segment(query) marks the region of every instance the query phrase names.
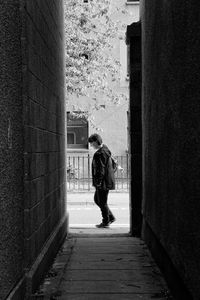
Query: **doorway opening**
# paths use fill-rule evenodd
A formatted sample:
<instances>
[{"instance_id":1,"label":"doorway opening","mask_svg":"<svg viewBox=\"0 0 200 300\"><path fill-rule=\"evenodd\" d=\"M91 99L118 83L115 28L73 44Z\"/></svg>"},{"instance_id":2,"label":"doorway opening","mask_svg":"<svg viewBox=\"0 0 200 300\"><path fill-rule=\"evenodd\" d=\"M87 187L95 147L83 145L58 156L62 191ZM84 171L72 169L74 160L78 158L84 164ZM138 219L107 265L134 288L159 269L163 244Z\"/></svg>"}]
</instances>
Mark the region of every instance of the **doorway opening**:
<instances>
[{"instance_id":1,"label":"doorway opening","mask_svg":"<svg viewBox=\"0 0 200 300\"><path fill-rule=\"evenodd\" d=\"M93 197L94 197L92 192L78 193L68 193L68 201L67 208L69 215L69 234L95 234L102 235L110 234L108 235L121 234L128 234L130 230L130 224L129 220L130 216L129 207L129 193L127 192L120 193L116 192L110 192L108 202L109 207L117 220L107 228L96 228L95 225L101 223L101 213L99 208L94 202Z\"/></svg>"},{"instance_id":2,"label":"doorway opening","mask_svg":"<svg viewBox=\"0 0 200 300\"><path fill-rule=\"evenodd\" d=\"M83 155L83 154L69 152L67 156L67 210L69 214L69 233L74 234L128 234L130 230L130 219L129 196L129 179L130 181L129 155L127 154L123 156L115 156L118 162L118 169L115 174L115 179L116 189L112 191L109 191L108 198L108 205L116 219L108 228L99 229L95 227L96 224L100 224L102 219L100 208L95 204L94 199L95 188L92 185L91 165L93 156L92 153Z\"/></svg>"},{"instance_id":3,"label":"doorway opening","mask_svg":"<svg viewBox=\"0 0 200 300\"><path fill-rule=\"evenodd\" d=\"M71 39L67 39L69 45L68 62L69 79L73 70L75 58L82 59L77 71L74 75L80 76L74 81L69 80L68 91L72 93L69 98L67 118L67 138L68 142L67 149L67 211L69 214L69 233L79 231L79 233L91 232L107 234L120 233L130 233L130 221L132 216L129 193L130 187L130 149L129 145L130 135L129 120L130 116L129 101L130 63L130 47L126 44L125 37L125 26L139 20L139 3L133 6L124 3L124 7L117 8L115 1L111 1L112 19L112 26L114 26L116 18L123 25L121 29L118 26L119 35L115 35L110 41L113 47L108 46L109 52L109 60L114 59L114 63L111 63L112 68L108 69L110 64L106 63L106 72L104 75L104 60L107 56L107 50L102 51L103 55L100 61L96 59L102 56L97 56L94 64L91 65L93 56L89 51L89 47L80 49L80 42L78 46L79 53L70 61L71 53L75 53L69 46L75 47L75 39L71 45ZM108 204L113 213L116 217L116 221L110 225L110 228L102 229L95 228L95 224L100 224L102 217L99 207L94 204L94 189L92 186L91 165L93 154L90 150L87 143L88 138L92 133L99 132L99 130L105 144L109 147L112 153L117 159L124 172L117 171L116 178L116 191L109 191ZM84 81L85 77L80 77L81 71L80 66L89 67L87 80L92 80L92 84L88 86L88 81ZM81 17L79 29L84 36L87 19ZM83 11L89 12L90 6L83 4ZM95 40L98 33L95 23ZM90 117L84 120L84 113ZM84 90L89 87L86 94ZM126 18L123 17L126 10ZM91 38L94 32L90 32ZM70 112L76 113L70 116ZM91 66L96 67L91 70ZM86 122L90 118L90 122ZM106 38L108 33L105 33ZM77 84L70 84L74 82Z\"/></svg>"},{"instance_id":4,"label":"doorway opening","mask_svg":"<svg viewBox=\"0 0 200 300\"><path fill-rule=\"evenodd\" d=\"M118 167L115 173L115 190L109 191L108 198L108 205L116 219L108 228L100 229L94 226L100 224L102 220L100 208L95 204L94 199L95 189L92 184L92 175L91 168L93 156L95 151L89 147L87 142L81 145L81 143L73 145L72 139L68 139L67 152L67 211L69 215L69 233L92 234L127 234L130 230L130 210L129 206L130 172L130 162L128 150L129 146L129 113L127 113L127 106L115 107L96 114L96 118L99 126L101 125L104 129L101 135L104 144L106 144L117 161ZM74 132L77 137L76 139L80 141L87 141L91 130L90 125L82 116L80 119L76 112L71 118L69 112L67 115L67 134Z\"/></svg>"}]
</instances>

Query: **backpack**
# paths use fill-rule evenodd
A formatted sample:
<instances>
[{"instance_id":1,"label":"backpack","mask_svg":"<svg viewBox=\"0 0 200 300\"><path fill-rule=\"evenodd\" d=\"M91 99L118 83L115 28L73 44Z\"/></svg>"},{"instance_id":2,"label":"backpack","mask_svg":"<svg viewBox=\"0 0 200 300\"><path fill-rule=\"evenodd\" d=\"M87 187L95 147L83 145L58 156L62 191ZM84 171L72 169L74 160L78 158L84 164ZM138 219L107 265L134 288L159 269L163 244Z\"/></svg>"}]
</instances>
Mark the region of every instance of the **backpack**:
<instances>
[{"instance_id":1,"label":"backpack","mask_svg":"<svg viewBox=\"0 0 200 300\"><path fill-rule=\"evenodd\" d=\"M115 178L114 173L117 169L117 164L115 159L111 156L108 157L108 163L107 161L106 168L105 177L103 183L104 181L104 188L110 190L114 190L115 188Z\"/></svg>"},{"instance_id":2,"label":"backpack","mask_svg":"<svg viewBox=\"0 0 200 300\"><path fill-rule=\"evenodd\" d=\"M116 158L115 158L111 155L110 159L111 157L112 166L115 173L117 171L118 163Z\"/></svg>"}]
</instances>

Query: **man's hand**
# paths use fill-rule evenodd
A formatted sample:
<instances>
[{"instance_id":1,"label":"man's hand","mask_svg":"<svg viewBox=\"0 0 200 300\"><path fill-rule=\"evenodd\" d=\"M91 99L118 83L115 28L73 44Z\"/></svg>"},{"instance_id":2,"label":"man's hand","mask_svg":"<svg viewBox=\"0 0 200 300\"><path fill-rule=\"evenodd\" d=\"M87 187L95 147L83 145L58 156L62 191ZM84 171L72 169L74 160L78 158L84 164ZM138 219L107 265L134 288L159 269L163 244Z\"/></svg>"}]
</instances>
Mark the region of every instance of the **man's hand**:
<instances>
[{"instance_id":1,"label":"man's hand","mask_svg":"<svg viewBox=\"0 0 200 300\"><path fill-rule=\"evenodd\" d=\"M102 187L102 185L103 184L100 183L96 184L96 188L99 189L103 188Z\"/></svg>"},{"instance_id":2,"label":"man's hand","mask_svg":"<svg viewBox=\"0 0 200 300\"><path fill-rule=\"evenodd\" d=\"M124 173L124 168L122 168L119 164L117 168L121 173Z\"/></svg>"}]
</instances>

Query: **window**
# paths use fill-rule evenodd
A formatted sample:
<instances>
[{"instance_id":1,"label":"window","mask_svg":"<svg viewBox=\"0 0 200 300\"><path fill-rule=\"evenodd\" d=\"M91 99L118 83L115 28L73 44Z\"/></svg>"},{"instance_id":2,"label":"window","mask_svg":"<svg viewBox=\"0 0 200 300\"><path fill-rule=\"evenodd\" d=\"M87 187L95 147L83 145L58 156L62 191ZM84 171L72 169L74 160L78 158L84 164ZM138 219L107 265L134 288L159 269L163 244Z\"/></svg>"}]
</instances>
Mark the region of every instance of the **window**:
<instances>
[{"instance_id":1,"label":"window","mask_svg":"<svg viewBox=\"0 0 200 300\"><path fill-rule=\"evenodd\" d=\"M67 141L69 145L74 145L75 143L75 133L73 132L70 133L69 131L67 134Z\"/></svg>"},{"instance_id":2,"label":"window","mask_svg":"<svg viewBox=\"0 0 200 300\"><path fill-rule=\"evenodd\" d=\"M126 4L134 4L139 2L139 0L126 0Z\"/></svg>"},{"instance_id":3,"label":"window","mask_svg":"<svg viewBox=\"0 0 200 300\"><path fill-rule=\"evenodd\" d=\"M83 114L79 115L79 113L75 112L74 111L75 114L68 112L67 113L67 148L72 149L88 149L88 122L86 118Z\"/></svg>"},{"instance_id":4,"label":"window","mask_svg":"<svg viewBox=\"0 0 200 300\"><path fill-rule=\"evenodd\" d=\"M79 54L79 57L83 57L88 60L89 58L88 54L86 53L82 53L84 54Z\"/></svg>"}]
</instances>

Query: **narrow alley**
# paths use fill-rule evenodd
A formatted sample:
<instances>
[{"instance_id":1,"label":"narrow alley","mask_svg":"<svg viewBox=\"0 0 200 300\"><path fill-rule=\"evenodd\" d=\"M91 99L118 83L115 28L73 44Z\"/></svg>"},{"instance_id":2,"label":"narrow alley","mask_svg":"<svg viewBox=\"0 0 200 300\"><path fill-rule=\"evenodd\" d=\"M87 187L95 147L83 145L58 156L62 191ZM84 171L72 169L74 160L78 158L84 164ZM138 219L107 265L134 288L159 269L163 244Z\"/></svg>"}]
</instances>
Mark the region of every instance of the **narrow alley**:
<instances>
[{"instance_id":1,"label":"narrow alley","mask_svg":"<svg viewBox=\"0 0 200 300\"><path fill-rule=\"evenodd\" d=\"M78 300L133 300L142 299L146 300L155 299L161 300L166 299L173 299L169 294L167 286L159 270L151 256L144 242L138 238L134 238L124 234L110 235L107 233L108 229L104 229L99 235L99 229L86 229L87 234L73 234L67 238L45 280L39 291L31 299L45 299Z\"/></svg>"},{"instance_id":2,"label":"narrow alley","mask_svg":"<svg viewBox=\"0 0 200 300\"><path fill-rule=\"evenodd\" d=\"M99 1L81 0L7 0L0 3L0 55L1 63L0 86L0 285L0 300L27 300L31 299L68 300L148 300L153 299L200 300L200 167L200 16L199 1L149 0L103 0ZM103 141L110 149L113 155L123 158L121 168L118 174L117 183L128 191L130 202L127 210L123 205L114 207L117 221L108 228L95 228L99 211L88 209L91 217L85 220L86 210L80 219L77 209L69 209L68 196L69 188L88 186L92 175L89 142L89 136L101 126L105 129L101 133ZM99 96L84 94L88 104L88 110L83 107L79 110L74 97L69 94L73 91L82 94L88 81L89 88ZM79 112L80 120L70 118L69 97L75 113ZM77 159L77 165L67 158L75 152L78 158L84 154L84 159ZM111 99L115 105L125 102L119 109L113 110ZM114 44L109 42L104 50L109 32ZM105 72L96 64L104 61ZM119 29L119 12L124 23ZM93 107L98 125L93 124ZM91 35L85 36L89 29L94 31ZM80 225L69 228L74 215L73 224ZM100 94L101 90L106 92L104 99ZM88 116L89 127L83 114ZM81 8L74 9L80 2ZM90 226L82 227L87 221ZM110 47L113 51L113 58L110 53Z\"/></svg>"}]
</instances>

